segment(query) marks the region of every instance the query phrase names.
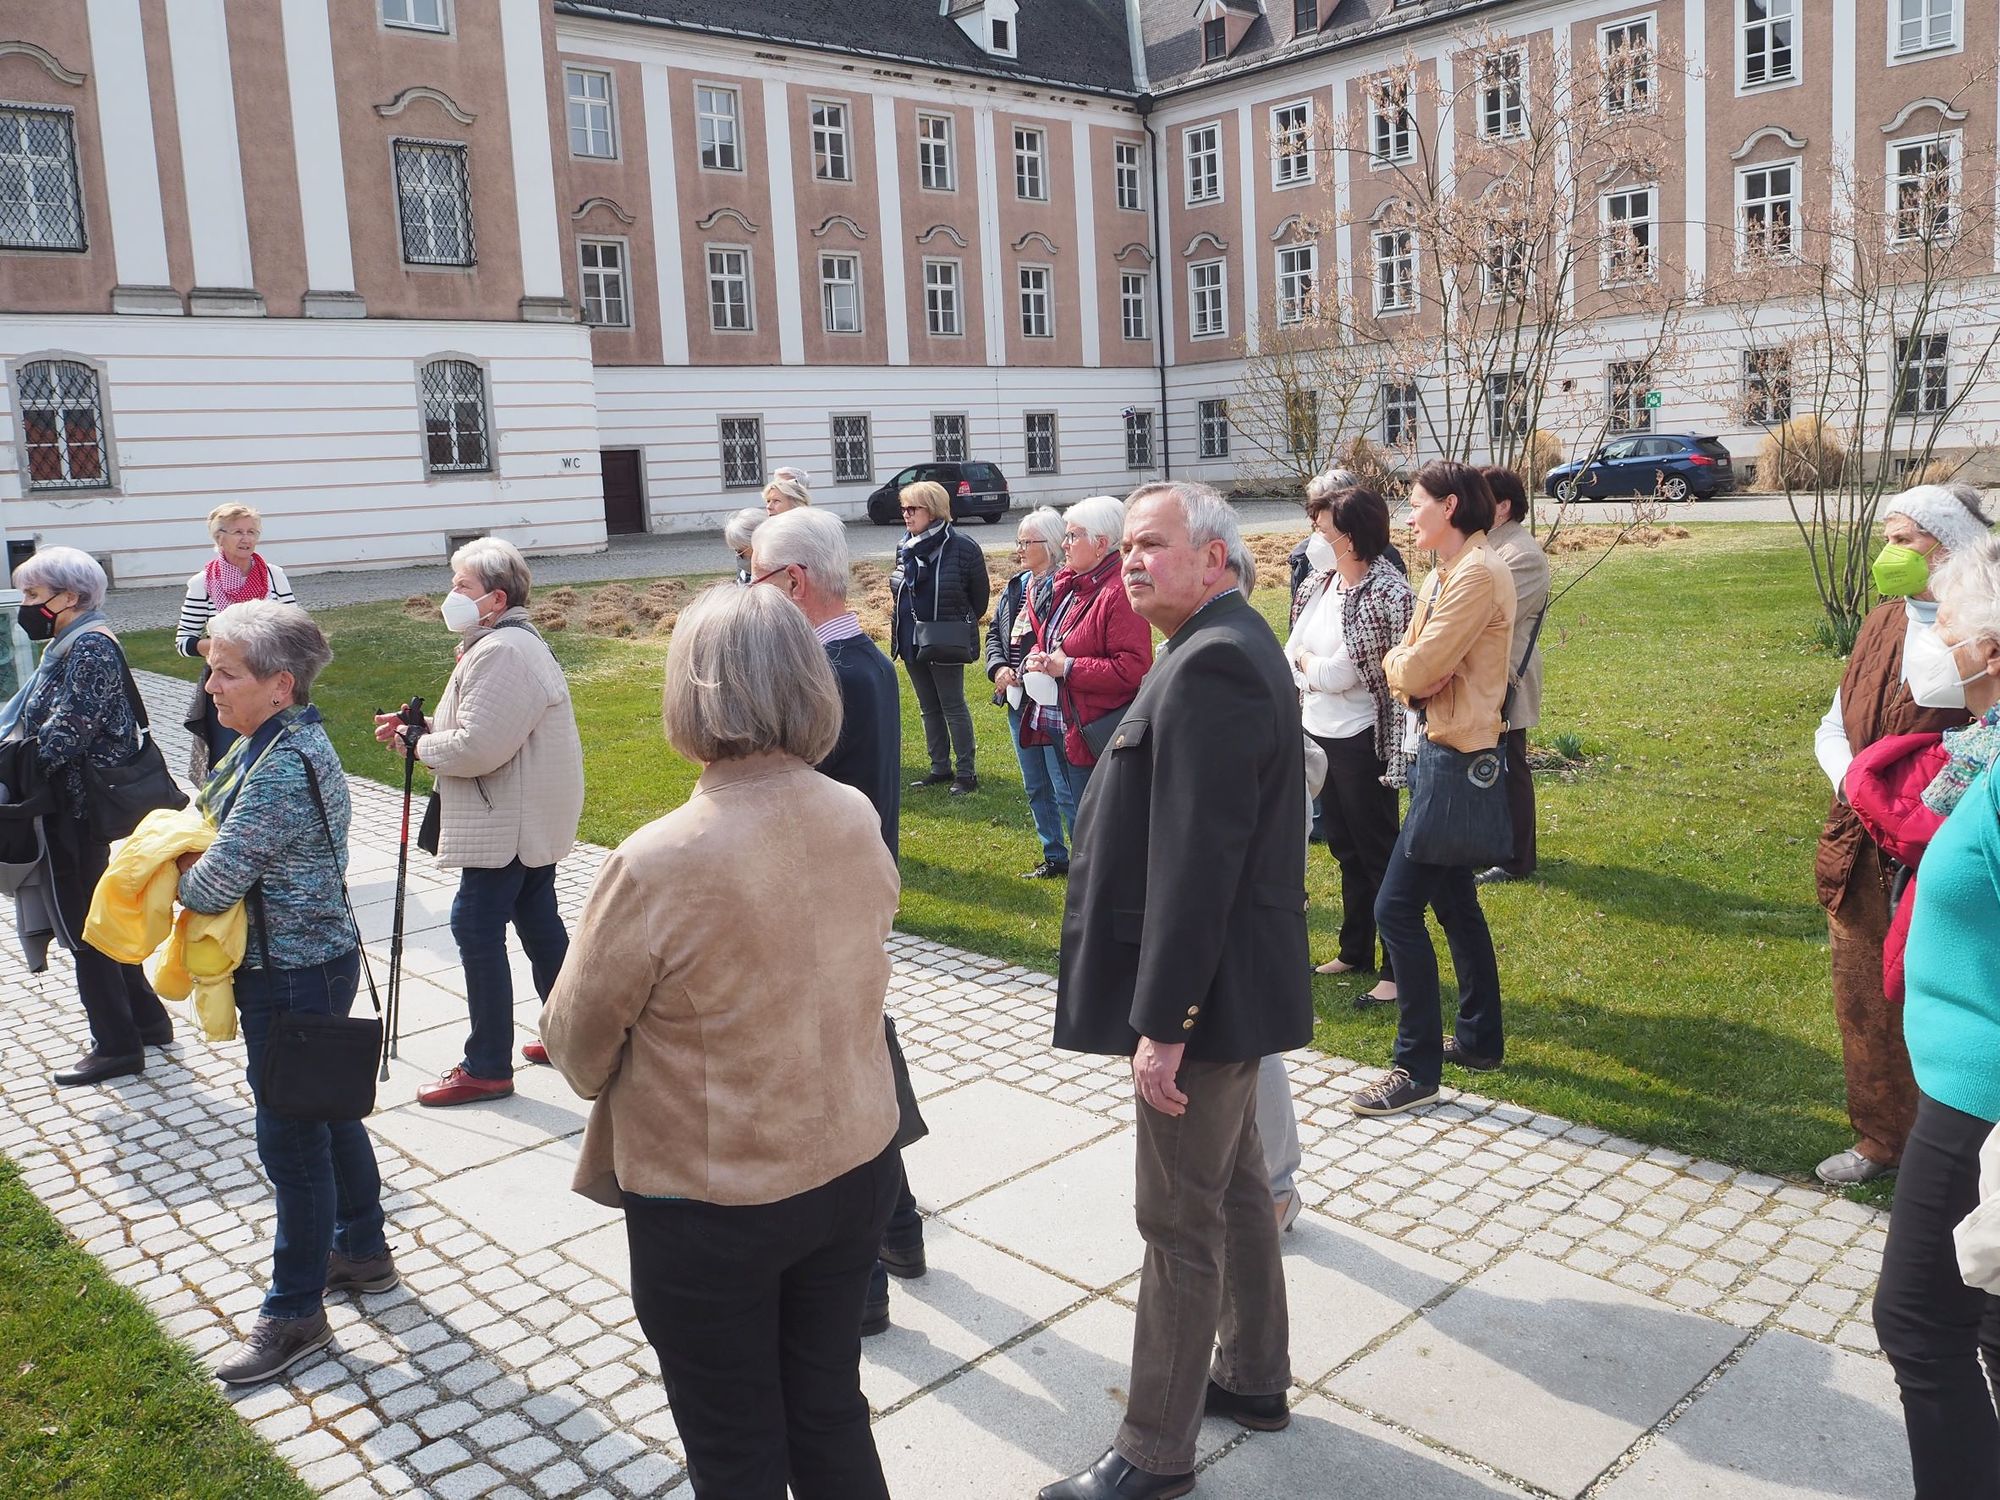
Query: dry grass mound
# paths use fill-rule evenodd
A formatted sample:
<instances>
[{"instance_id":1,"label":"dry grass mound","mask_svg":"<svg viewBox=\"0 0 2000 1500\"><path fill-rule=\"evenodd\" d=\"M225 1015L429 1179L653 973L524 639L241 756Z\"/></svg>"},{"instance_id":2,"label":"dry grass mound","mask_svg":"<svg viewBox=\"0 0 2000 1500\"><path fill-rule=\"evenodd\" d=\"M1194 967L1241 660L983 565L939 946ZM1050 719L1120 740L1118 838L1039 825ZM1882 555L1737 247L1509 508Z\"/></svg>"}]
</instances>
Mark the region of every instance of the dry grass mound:
<instances>
[{"instance_id":1,"label":"dry grass mound","mask_svg":"<svg viewBox=\"0 0 2000 1500\"><path fill-rule=\"evenodd\" d=\"M1552 555L1601 551L1615 544L1650 549L1690 538L1691 532L1685 526L1644 524L1628 528L1604 525L1566 526L1544 540L1544 550Z\"/></svg>"},{"instance_id":2,"label":"dry grass mound","mask_svg":"<svg viewBox=\"0 0 2000 1500\"><path fill-rule=\"evenodd\" d=\"M425 619L435 614L439 606L438 601L426 595L417 594L406 597L400 606L403 613L408 617L414 619Z\"/></svg>"},{"instance_id":3,"label":"dry grass mound","mask_svg":"<svg viewBox=\"0 0 2000 1500\"><path fill-rule=\"evenodd\" d=\"M1793 417L1768 431L1760 443L1754 473L1756 489L1766 492L1793 492L1838 483L1848 455L1840 434L1815 414Z\"/></svg>"}]
</instances>

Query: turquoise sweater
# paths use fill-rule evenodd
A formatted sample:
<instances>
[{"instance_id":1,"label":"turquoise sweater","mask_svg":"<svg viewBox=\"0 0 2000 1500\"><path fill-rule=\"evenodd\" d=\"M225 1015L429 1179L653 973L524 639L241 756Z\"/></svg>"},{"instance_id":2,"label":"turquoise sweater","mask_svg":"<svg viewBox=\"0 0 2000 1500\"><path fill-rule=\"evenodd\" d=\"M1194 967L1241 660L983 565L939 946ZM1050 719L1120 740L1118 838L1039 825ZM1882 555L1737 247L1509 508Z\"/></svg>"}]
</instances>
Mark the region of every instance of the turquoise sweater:
<instances>
[{"instance_id":1,"label":"turquoise sweater","mask_svg":"<svg viewBox=\"0 0 2000 1500\"><path fill-rule=\"evenodd\" d=\"M1971 786L1925 851L1907 948L1905 1034L1917 1084L1931 1098L1978 1119L2000 1122L2000 782L1990 770Z\"/></svg>"}]
</instances>

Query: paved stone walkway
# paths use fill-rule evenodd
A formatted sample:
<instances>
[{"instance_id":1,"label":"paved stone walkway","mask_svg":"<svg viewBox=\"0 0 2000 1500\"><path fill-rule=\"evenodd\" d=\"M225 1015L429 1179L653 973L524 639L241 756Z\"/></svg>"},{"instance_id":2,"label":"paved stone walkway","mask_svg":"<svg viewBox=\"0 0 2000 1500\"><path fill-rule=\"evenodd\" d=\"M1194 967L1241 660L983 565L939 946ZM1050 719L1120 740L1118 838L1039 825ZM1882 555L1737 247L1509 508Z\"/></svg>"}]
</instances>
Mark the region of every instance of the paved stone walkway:
<instances>
[{"instance_id":1,"label":"paved stone walkway","mask_svg":"<svg viewBox=\"0 0 2000 1500\"><path fill-rule=\"evenodd\" d=\"M1364 1494L1375 1500L1889 1497L1909 1492L1906 1455L1891 1376L1874 1348L1867 1307L1885 1230L1882 1215L1812 1189L1641 1145L1468 1094L1417 1118L1361 1121L1338 1106L1365 1068L1310 1053L1292 1059L1309 1208L1285 1242L1297 1387L1289 1432L1251 1435L1215 1421L1203 1427L1201 1494L1217 1497ZM338 1343L288 1381L240 1396L238 1409L321 1492L347 1500L386 1495L528 1497L687 1496L673 1420L632 1314L621 1223L566 1187L586 1111L550 1069L525 1069L509 1102L439 1113L410 1103L417 1082L457 1061L465 1014L447 921L452 883L425 865L411 872L407 1012L401 1060L373 1119L403 1288L330 1306ZM899 935L891 1000L934 1134L907 1155L927 1224L930 1275L894 1286L894 1331L866 1342L863 1375L892 1489L902 1499L1020 1497L1097 1456L1121 1412L1141 1245L1132 1223L1131 1099L1123 1067L1049 1050L1050 978L923 940ZM0 1144L64 1225L201 1357L215 1363L253 1320L267 1272L272 1202L255 1160L239 1049L186 1038L116 1087L57 1093L46 1074L75 1054L83 1031L66 965L30 977L9 944L0 956ZM351 883L379 969L390 918L397 798L358 781ZM602 856L591 848L565 865L560 895L572 917ZM173 724L184 687L149 677L157 724ZM532 1035L533 995L520 965L520 1038Z\"/></svg>"}]
</instances>

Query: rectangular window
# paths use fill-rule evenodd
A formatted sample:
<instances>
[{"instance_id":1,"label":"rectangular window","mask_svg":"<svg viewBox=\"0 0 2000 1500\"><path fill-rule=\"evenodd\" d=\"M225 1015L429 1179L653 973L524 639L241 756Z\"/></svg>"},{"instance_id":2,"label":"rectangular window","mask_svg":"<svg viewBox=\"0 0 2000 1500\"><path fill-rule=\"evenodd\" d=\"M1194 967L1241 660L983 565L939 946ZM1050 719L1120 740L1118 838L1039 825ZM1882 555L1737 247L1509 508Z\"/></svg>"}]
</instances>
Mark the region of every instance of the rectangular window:
<instances>
[{"instance_id":1,"label":"rectangular window","mask_svg":"<svg viewBox=\"0 0 2000 1500\"><path fill-rule=\"evenodd\" d=\"M1226 332L1225 295L1225 262L1218 260L1193 264L1189 269L1190 332L1192 337L1199 338L1221 336Z\"/></svg>"},{"instance_id":2,"label":"rectangular window","mask_svg":"<svg viewBox=\"0 0 2000 1500\"><path fill-rule=\"evenodd\" d=\"M0 106L0 247L32 249L79 250L85 248L73 119L66 110Z\"/></svg>"},{"instance_id":3,"label":"rectangular window","mask_svg":"<svg viewBox=\"0 0 2000 1500\"><path fill-rule=\"evenodd\" d=\"M924 263L925 302L928 332L934 336L959 336L962 332L960 285L960 266L957 261L926 259Z\"/></svg>"},{"instance_id":4,"label":"rectangular window","mask_svg":"<svg viewBox=\"0 0 2000 1500\"><path fill-rule=\"evenodd\" d=\"M711 326L716 331L750 331L753 326L748 249L711 246L706 253Z\"/></svg>"},{"instance_id":5,"label":"rectangular window","mask_svg":"<svg viewBox=\"0 0 2000 1500\"><path fill-rule=\"evenodd\" d=\"M1120 272L1120 302L1122 335L1127 340L1141 341L1149 338L1149 277L1147 272Z\"/></svg>"},{"instance_id":6,"label":"rectangular window","mask_svg":"<svg viewBox=\"0 0 2000 1500\"><path fill-rule=\"evenodd\" d=\"M1652 385L1651 372L1643 362L1625 361L1611 363L1607 368L1608 431L1619 433L1646 432L1652 431L1652 409L1646 405L1646 397Z\"/></svg>"},{"instance_id":7,"label":"rectangular window","mask_svg":"<svg viewBox=\"0 0 2000 1500\"><path fill-rule=\"evenodd\" d=\"M1220 200L1221 194L1220 155L1220 123L1187 128L1183 136L1186 173L1186 201L1190 204Z\"/></svg>"},{"instance_id":8,"label":"rectangular window","mask_svg":"<svg viewBox=\"0 0 2000 1500\"><path fill-rule=\"evenodd\" d=\"M838 415L831 418L833 473L836 482L871 482L873 473L870 418L865 415Z\"/></svg>"},{"instance_id":9,"label":"rectangular window","mask_svg":"<svg viewBox=\"0 0 2000 1500\"><path fill-rule=\"evenodd\" d=\"M1525 54L1518 48L1487 55L1481 62L1480 75L1479 135L1488 139L1517 139L1526 133Z\"/></svg>"},{"instance_id":10,"label":"rectangular window","mask_svg":"<svg viewBox=\"0 0 2000 1500\"><path fill-rule=\"evenodd\" d=\"M1385 445L1393 449L1413 450L1418 439L1421 416L1418 388L1413 382L1391 381L1383 383L1380 389L1380 398L1383 410L1383 429Z\"/></svg>"},{"instance_id":11,"label":"rectangular window","mask_svg":"<svg viewBox=\"0 0 2000 1500\"><path fill-rule=\"evenodd\" d=\"M102 488L108 485L98 370L77 360L51 359L27 363L18 370L17 381L26 486L29 491Z\"/></svg>"},{"instance_id":12,"label":"rectangular window","mask_svg":"<svg viewBox=\"0 0 2000 1500\"><path fill-rule=\"evenodd\" d=\"M1058 471L1057 428L1057 417L1055 412L1026 412L1024 416L1025 465L1029 474L1052 474Z\"/></svg>"},{"instance_id":13,"label":"rectangular window","mask_svg":"<svg viewBox=\"0 0 2000 1500\"><path fill-rule=\"evenodd\" d=\"M1497 373L1486 376L1487 411L1490 442L1498 442L1510 435L1518 437L1526 434L1529 428L1525 383L1519 375L1511 373Z\"/></svg>"},{"instance_id":14,"label":"rectangular window","mask_svg":"<svg viewBox=\"0 0 2000 1500\"><path fill-rule=\"evenodd\" d=\"M820 272L824 328L827 333L859 333L861 329L860 292L857 257L845 254L825 254L820 257Z\"/></svg>"},{"instance_id":15,"label":"rectangular window","mask_svg":"<svg viewBox=\"0 0 2000 1500\"><path fill-rule=\"evenodd\" d=\"M1298 324L1317 311L1316 284L1316 247L1308 244L1280 248L1276 253L1276 273L1277 287L1276 318L1280 325Z\"/></svg>"},{"instance_id":16,"label":"rectangular window","mask_svg":"<svg viewBox=\"0 0 2000 1500\"><path fill-rule=\"evenodd\" d=\"M382 0L382 20L388 26L437 32L444 32L447 28L445 8L446 0Z\"/></svg>"},{"instance_id":17,"label":"rectangular window","mask_svg":"<svg viewBox=\"0 0 2000 1500\"><path fill-rule=\"evenodd\" d=\"M761 487L764 479L761 417L723 417L720 422L722 483L727 488Z\"/></svg>"},{"instance_id":18,"label":"rectangular window","mask_svg":"<svg viewBox=\"0 0 2000 1500\"><path fill-rule=\"evenodd\" d=\"M1271 110L1271 134L1273 158L1273 185L1283 187L1311 182L1315 176L1312 149L1312 106L1310 101L1300 101Z\"/></svg>"},{"instance_id":19,"label":"rectangular window","mask_svg":"<svg viewBox=\"0 0 2000 1500\"><path fill-rule=\"evenodd\" d=\"M955 179L952 119L947 115L919 114L917 118L918 158L921 187L935 191L955 191Z\"/></svg>"},{"instance_id":20,"label":"rectangular window","mask_svg":"<svg viewBox=\"0 0 2000 1500\"><path fill-rule=\"evenodd\" d=\"M1370 91L1371 151L1373 163L1379 165L1406 163L1414 160L1414 121L1410 107L1410 80L1400 76L1375 82Z\"/></svg>"},{"instance_id":21,"label":"rectangular window","mask_svg":"<svg viewBox=\"0 0 2000 1500\"><path fill-rule=\"evenodd\" d=\"M1740 259L1746 263L1791 258L1796 252L1795 229L1797 214L1796 194L1799 163L1795 160L1740 168L1737 174Z\"/></svg>"},{"instance_id":22,"label":"rectangular window","mask_svg":"<svg viewBox=\"0 0 2000 1500\"><path fill-rule=\"evenodd\" d=\"M1653 188L1649 186L1624 188L1607 194L1601 199L1603 236L1602 279L1607 284L1651 279L1655 271L1656 229Z\"/></svg>"},{"instance_id":23,"label":"rectangular window","mask_svg":"<svg viewBox=\"0 0 2000 1500\"><path fill-rule=\"evenodd\" d=\"M1317 391L1294 389L1286 393L1284 399L1288 454L1296 458L1314 453L1319 443L1319 404Z\"/></svg>"},{"instance_id":24,"label":"rectangular window","mask_svg":"<svg viewBox=\"0 0 2000 1500\"><path fill-rule=\"evenodd\" d=\"M1894 52L1898 58L1954 46L1957 42L1958 0L1895 0Z\"/></svg>"},{"instance_id":25,"label":"rectangular window","mask_svg":"<svg viewBox=\"0 0 2000 1500\"><path fill-rule=\"evenodd\" d=\"M1655 67L1650 18L1635 18L1604 25L1599 31L1605 109L1610 113L1628 113L1642 111L1650 107L1655 85Z\"/></svg>"},{"instance_id":26,"label":"rectangular window","mask_svg":"<svg viewBox=\"0 0 2000 1500\"><path fill-rule=\"evenodd\" d=\"M578 242L579 276L584 321L593 326L627 327L631 321L626 284L625 244L620 240L586 240Z\"/></svg>"},{"instance_id":27,"label":"rectangular window","mask_svg":"<svg viewBox=\"0 0 2000 1500\"><path fill-rule=\"evenodd\" d=\"M736 89L715 85L698 85L696 89L697 129L700 165L705 169L736 172L742 170L739 116L740 101Z\"/></svg>"},{"instance_id":28,"label":"rectangular window","mask_svg":"<svg viewBox=\"0 0 2000 1500\"><path fill-rule=\"evenodd\" d=\"M605 70L570 67L565 69L567 116L571 153L577 157L610 158L616 155L614 133L611 74Z\"/></svg>"},{"instance_id":29,"label":"rectangular window","mask_svg":"<svg viewBox=\"0 0 2000 1500\"><path fill-rule=\"evenodd\" d=\"M848 140L847 105L836 101L812 100L809 105L814 176L820 180L839 181L852 180Z\"/></svg>"},{"instance_id":30,"label":"rectangular window","mask_svg":"<svg viewBox=\"0 0 2000 1500\"><path fill-rule=\"evenodd\" d=\"M1119 141L1114 143L1114 175L1116 203L1120 210L1141 211L1144 207L1141 146L1139 142Z\"/></svg>"},{"instance_id":31,"label":"rectangular window","mask_svg":"<svg viewBox=\"0 0 2000 1500\"><path fill-rule=\"evenodd\" d=\"M1021 266L1018 275L1018 289L1021 332L1024 337L1042 339L1052 337L1050 268L1039 266Z\"/></svg>"},{"instance_id":32,"label":"rectangular window","mask_svg":"<svg viewBox=\"0 0 2000 1500\"><path fill-rule=\"evenodd\" d=\"M1897 338L1896 414L1906 416L1934 415L1946 411L1949 405L1948 384L1949 365L1948 334L1941 332Z\"/></svg>"},{"instance_id":33,"label":"rectangular window","mask_svg":"<svg viewBox=\"0 0 2000 1500\"><path fill-rule=\"evenodd\" d=\"M421 265L470 265L475 263L467 168L467 147L457 144L399 140L393 143L403 261Z\"/></svg>"},{"instance_id":34,"label":"rectangular window","mask_svg":"<svg viewBox=\"0 0 2000 1500\"><path fill-rule=\"evenodd\" d=\"M1319 0L1294 0L1294 26L1295 36L1316 33L1319 27Z\"/></svg>"},{"instance_id":35,"label":"rectangular window","mask_svg":"<svg viewBox=\"0 0 2000 1500\"><path fill-rule=\"evenodd\" d=\"M1958 137L1956 133L1890 143L1892 232L1895 242L1903 243L1949 239L1955 231L1955 202L1958 183Z\"/></svg>"},{"instance_id":36,"label":"rectangular window","mask_svg":"<svg viewBox=\"0 0 2000 1500\"><path fill-rule=\"evenodd\" d=\"M445 358L423 364L420 382L424 413L427 471L433 474L490 472L492 466L484 375L479 366L469 361Z\"/></svg>"},{"instance_id":37,"label":"rectangular window","mask_svg":"<svg viewBox=\"0 0 2000 1500\"><path fill-rule=\"evenodd\" d=\"M1742 405L1745 418L1752 423L1769 426L1788 420L1792 414L1792 363L1790 349L1779 347L1743 350L1741 358L1742 376Z\"/></svg>"},{"instance_id":38,"label":"rectangular window","mask_svg":"<svg viewBox=\"0 0 2000 1500\"><path fill-rule=\"evenodd\" d=\"M1224 60L1228 54L1226 20L1218 18L1204 22L1202 29L1203 59L1204 63Z\"/></svg>"},{"instance_id":39,"label":"rectangular window","mask_svg":"<svg viewBox=\"0 0 2000 1500\"><path fill-rule=\"evenodd\" d=\"M1741 0L1741 77L1743 86L1749 88L1797 81L1795 41L1797 20L1797 0Z\"/></svg>"},{"instance_id":40,"label":"rectangular window","mask_svg":"<svg viewBox=\"0 0 2000 1500\"><path fill-rule=\"evenodd\" d=\"M1374 307L1377 314L1409 311L1416 306L1415 259L1415 238L1412 230L1393 228L1376 232L1372 237L1374 261Z\"/></svg>"},{"instance_id":41,"label":"rectangular window","mask_svg":"<svg viewBox=\"0 0 2000 1500\"><path fill-rule=\"evenodd\" d=\"M964 414L932 414L933 457L936 462L957 462L965 460L967 455L966 436L967 421Z\"/></svg>"},{"instance_id":42,"label":"rectangular window","mask_svg":"<svg viewBox=\"0 0 2000 1500\"><path fill-rule=\"evenodd\" d=\"M1487 230L1480 265L1481 293L1484 300L1494 302L1524 297L1529 287L1530 267L1530 243L1526 229L1516 220L1504 219L1493 222Z\"/></svg>"},{"instance_id":43,"label":"rectangular window","mask_svg":"<svg viewBox=\"0 0 2000 1500\"><path fill-rule=\"evenodd\" d=\"M1221 459L1229 456L1231 434L1226 398L1211 398L1198 401L1198 453L1202 459Z\"/></svg>"},{"instance_id":44,"label":"rectangular window","mask_svg":"<svg viewBox=\"0 0 2000 1500\"><path fill-rule=\"evenodd\" d=\"M1045 167L1045 140L1042 130L1017 127L1013 131L1014 164L1017 198L1029 201L1045 201L1048 195Z\"/></svg>"},{"instance_id":45,"label":"rectangular window","mask_svg":"<svg viewBox=\"0 0 2000 1500\"><path fill-rule=\"evenodd\" d=\"M1149 469L1154 465L1153 446L1153 420L1151 411L1127 410L1124 415L1126 466L1130 469Z\"/></svg>"}]
</instances>

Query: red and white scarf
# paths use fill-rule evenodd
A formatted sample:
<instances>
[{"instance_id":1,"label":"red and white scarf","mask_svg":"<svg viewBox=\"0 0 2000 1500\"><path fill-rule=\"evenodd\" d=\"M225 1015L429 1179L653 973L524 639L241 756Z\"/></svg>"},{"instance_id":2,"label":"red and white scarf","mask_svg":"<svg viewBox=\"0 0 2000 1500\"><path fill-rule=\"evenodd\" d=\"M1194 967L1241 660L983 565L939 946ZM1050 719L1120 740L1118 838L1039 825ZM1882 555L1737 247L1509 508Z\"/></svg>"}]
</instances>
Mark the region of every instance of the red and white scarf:
<instances>
[{"instance_id":1,"label":"red and white scarf","mask_svg":"<svg viewBox=\"0 0 2000 1500\"><path fill-rule=\"evenodd\" d=\"M206 565L205 588L212 606L217 611L238 603L268 598L272 592L269 567L259 554L253 553L251 565L247 571L239 569L219 554Z\"/></svg>"}]
</instances>

